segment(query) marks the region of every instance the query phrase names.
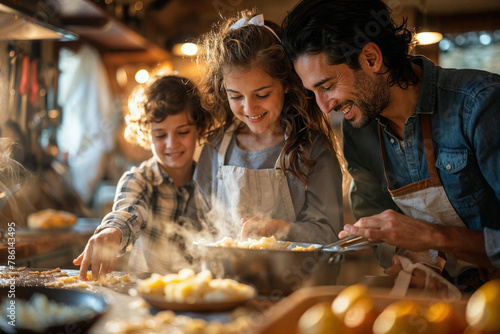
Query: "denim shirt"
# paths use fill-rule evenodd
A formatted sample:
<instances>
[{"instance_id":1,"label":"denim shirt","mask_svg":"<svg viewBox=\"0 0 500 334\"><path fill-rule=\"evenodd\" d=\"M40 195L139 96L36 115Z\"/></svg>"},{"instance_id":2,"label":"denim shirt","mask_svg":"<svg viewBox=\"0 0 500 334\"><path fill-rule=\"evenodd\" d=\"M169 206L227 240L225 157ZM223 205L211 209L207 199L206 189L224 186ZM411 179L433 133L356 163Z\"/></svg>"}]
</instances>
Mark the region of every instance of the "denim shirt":
<instances>
[{"instance_id":1,"label":"denim shirt","mask_svg":"<svg viewBox=\"0 0 500 334\"><path fill-rule=\"evenodd\" d=\"M500 76L483 71L469 70L443 69L424 57L414 57L412 62L423 67L422 85L416 108L412 116L408 118L404 126L404 138L402 144L390 131L386 119L382 116L360 129L353 128L347 120L343 124L343 137L344 152L349 171L353 178L350 194L351 204L354 216L358 218L379 213L386 209L399 210L388 193L380 151L377 130L377 120L381 125L383 138L387 153L386 158L387 175L392 190L429 177L424 151L419 114L429 114L432 132L432 139L438 173L449 200L459 216L469 229L481 231L485 234L486 252L496 267L500 267L500 80Z\"/></svg>"}]
</instances>

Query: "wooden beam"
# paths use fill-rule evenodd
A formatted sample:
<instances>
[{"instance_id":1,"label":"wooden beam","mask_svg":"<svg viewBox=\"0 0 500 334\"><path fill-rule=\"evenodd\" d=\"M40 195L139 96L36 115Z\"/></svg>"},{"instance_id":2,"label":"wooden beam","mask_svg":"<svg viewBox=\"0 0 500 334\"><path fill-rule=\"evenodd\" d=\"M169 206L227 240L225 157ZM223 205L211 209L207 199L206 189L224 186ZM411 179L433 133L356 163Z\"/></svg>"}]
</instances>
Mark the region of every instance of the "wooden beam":
<instances>
[{"instance_id":1,"label":"wooden beam","mask_svg":"<svg viewBox=\"0 0 500 334\"><path fill-rule=\"evenodd\" d=\"M491 31L500 29L500 11L496 11L494 12L486 12L469 14L449 15L445 15L433 16L434 19L442 33L460 33L472 31Z\"/></svg>"}]
</instances>

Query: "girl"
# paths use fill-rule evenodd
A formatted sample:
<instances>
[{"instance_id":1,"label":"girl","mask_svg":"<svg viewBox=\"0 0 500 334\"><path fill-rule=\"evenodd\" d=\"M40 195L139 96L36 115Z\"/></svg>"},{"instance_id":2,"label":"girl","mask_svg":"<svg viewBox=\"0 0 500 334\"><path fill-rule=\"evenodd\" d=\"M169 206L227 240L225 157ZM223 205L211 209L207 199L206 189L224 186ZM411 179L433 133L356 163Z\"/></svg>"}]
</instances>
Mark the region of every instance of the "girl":
<instances>
[{"instance_id":1,"label":"girl","mask_svg":"<svg viewBox=\"0 0 500 334\"><path fill-rule=\"evenodd\" d=\"M129 103L130 113L127 117L126 139L152 150L153 157L127 172L121 178L118 184L112 212L105 216L101 224L89 241L83 253L73 262L80 266L80 279L86 279L87 268L92 264L92 277L96 278L111 271L119 254L132 250L129 262L129 270L164 274L177 271L191 264L187 247L191 244L192 233L200 228L197 218L192 177L195 166L193 156L198 140L209 126L209 115L202 110L198 90L188 79L175 76L164 76L146 86L141 86L131 96Z\"/></svg>"},{"instance_id":2,"label":"girl","mask_svg":"<svg viewBox=\"0 0 500 334\"><path fill-rule=\"evenodd\" d=\"M273 235L279 239L304 242L325 243L335 241L343 225L342 202L342 176L335 148L335 140L329 121L306 94L279 41L279 27L251 11L243 11L238 16L221 23L203 37L204 52L199 60L204 62L208 69L202 100L203 106L220 125L213 130L201 154L194 177L199 193L206 220L219 230L220 235L247 238Z\"/></svg>"}]
</instances>

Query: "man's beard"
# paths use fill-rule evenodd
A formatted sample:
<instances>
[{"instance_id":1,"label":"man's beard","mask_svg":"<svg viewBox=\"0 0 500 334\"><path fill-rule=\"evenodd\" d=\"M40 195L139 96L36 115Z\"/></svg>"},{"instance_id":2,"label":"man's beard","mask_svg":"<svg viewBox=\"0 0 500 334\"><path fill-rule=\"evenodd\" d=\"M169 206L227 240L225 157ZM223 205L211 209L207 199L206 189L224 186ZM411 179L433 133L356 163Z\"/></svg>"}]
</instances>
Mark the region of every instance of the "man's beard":
<instances>
[{"instance_id":1,"label":"man's beard","mask_svg":"<svg viewBox=\"0 0 500 334\"><path fill-rule=\"evenodd\" d=\"M357 121L351 121L352 127L359 128L366 126L369 122L377 117L389 104L391 98L389 89L386 78L379 76L375 79L372 79L361 70L356 70L354 73L354 101L360 111L360 119Z\"/></svg>"}]
</instances>

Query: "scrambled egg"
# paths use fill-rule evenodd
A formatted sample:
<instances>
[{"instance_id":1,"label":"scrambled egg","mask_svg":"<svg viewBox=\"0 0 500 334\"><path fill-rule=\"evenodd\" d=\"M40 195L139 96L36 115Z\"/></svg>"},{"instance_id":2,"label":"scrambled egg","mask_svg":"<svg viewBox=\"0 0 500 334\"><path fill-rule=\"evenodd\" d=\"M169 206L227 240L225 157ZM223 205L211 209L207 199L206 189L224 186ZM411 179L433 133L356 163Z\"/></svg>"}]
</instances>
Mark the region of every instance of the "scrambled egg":
<instances>
[{"instance_id":1,"label":"scrambled egg","mask_svg":"<svg viewBox=\"0 0 500 334\"><path fill-rule=\"evenodd\" d=\"M285 249L291 242L285 242L281 244L276 240L274 236L270 237L263 237L258 240L254 239L250 239L243 241L234 240L230 237L225 237L215 243L215 246L220 247L231 247L249 249ZM297 246L290 250L294 251L312 251L316 248L312 245L308 247Z\"/></svg>"}]
</instances>

